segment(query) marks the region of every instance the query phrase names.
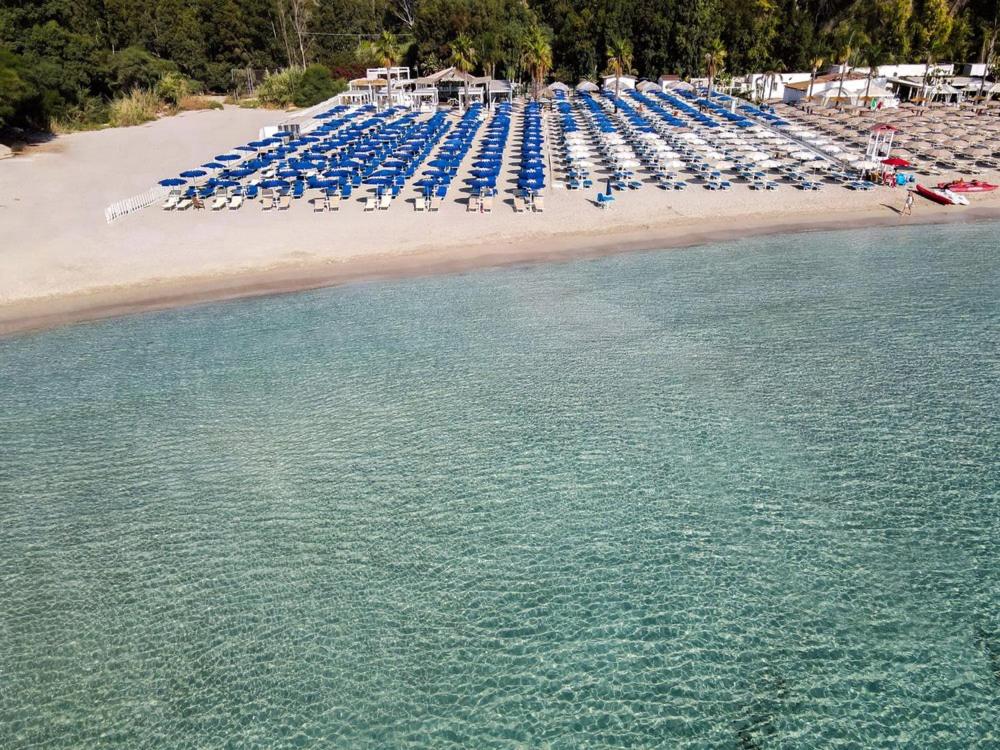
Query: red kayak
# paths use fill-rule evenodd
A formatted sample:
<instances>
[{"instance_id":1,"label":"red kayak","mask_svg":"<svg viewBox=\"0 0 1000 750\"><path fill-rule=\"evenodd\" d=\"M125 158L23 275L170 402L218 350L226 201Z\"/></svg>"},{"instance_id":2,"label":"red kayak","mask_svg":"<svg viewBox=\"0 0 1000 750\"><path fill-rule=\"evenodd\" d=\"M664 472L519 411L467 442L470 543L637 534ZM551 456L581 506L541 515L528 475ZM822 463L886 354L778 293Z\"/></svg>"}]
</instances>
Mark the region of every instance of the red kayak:
<instances>
[{"instance_id":1,"label":"red kayak","mask_svg":"<svg viewBox=\"0 0 1000 750\"><path fill-rule=\"evenodd\" d=\"M961 180L957 180L949 183L939 183L938 188L960 193L967 193L990 192L997 189L997 185L977 180L967 181Z\"/></svg>"},{"instance_id":2,"label":"red kayak","mask_svg":"<svg viewBox=\"0 0 1000 750\"><path fill-rule=\"evenodd\" d=\"M915 189L918 194L934 202L944 205L969 205L968 199L963 196L943 188L933 188L927 187L918 183Z\"/></svg>"}]
</instances>

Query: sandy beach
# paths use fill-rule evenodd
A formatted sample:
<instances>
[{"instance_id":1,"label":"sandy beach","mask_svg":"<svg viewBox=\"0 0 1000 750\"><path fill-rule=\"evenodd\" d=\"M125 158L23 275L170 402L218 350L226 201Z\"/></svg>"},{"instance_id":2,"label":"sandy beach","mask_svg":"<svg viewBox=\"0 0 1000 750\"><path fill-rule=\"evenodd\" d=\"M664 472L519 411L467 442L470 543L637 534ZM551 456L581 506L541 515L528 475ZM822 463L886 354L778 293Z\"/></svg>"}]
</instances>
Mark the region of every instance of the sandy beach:
<instances>
[{"instance_id":1,"label":"sandy beach","mask_svg":"<svg viewBox=\"0 0 1000 750\"><path fill-rule=\"evenodd\" d=\"M786 185L776 192L753 192L741 183L728 192L710 192L693 185L687 190L666 192L652 186L622 195L611 210L600 210L591 195L553 187L547 191L545 214L516 214L506 194L491 215L466 212L465 195L450 196L438 214L416 213L408 198L385 212L364 213L360 196L334 213L314 213L303 200L284 213L247 205L241 211L168 213L154 206L108 225L102 212L109 203L145 191L160 179L196 165L256 135L260 127L281 121L278 112L228 108L224 110L188 113L141 127L66 135L0 163L0 333L12 333L139 311L245 296L286 292L362 279L449 272L475 267L558 260L634 250L679 247L758 234L925 222L970 221L1000 218L1000 195L973 196L968 208L946 208L918 199L912 218L898 215L905 191L885 188L861 194L831 186L821 192L803 192Z\"/></svg>"}]
</instances>

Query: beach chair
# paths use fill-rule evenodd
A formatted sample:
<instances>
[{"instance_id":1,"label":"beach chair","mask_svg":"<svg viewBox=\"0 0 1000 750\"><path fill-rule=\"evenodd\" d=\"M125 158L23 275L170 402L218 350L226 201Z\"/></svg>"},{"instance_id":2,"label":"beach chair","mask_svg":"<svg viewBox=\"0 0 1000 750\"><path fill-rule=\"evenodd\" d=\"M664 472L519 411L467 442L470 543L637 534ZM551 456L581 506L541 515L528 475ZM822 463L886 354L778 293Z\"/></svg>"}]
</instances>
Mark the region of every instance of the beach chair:
<instances>
[{"instance_id":1,"label":"beach chair","mask_svg":"<svg viewBox=\"0 0 1000 750\"><path fill-rule=\"evenodd\" d=\"M520 213L526 211L526 203L524 197L520 195L515 195L514 200L514 208L515 212Z\"/></svg>"},{"instance_id":2,"label":"beach chair","mask_svg":"<svg viewBox=\"0 0 1000 750\"><path fill-rule=\"evenodd\" d=\"M323 212L328 210L328 205L329 201L328 197L324 195L312 198L313 210L315 212Z\"/></svg>"},{"instance_id":3,"label":"beach chair","mask_svg":"<svg viewBox=\"0 0 1000 750\"><path fill-rule=\"evenodd\" d=\"M191 207L193 203L193 199L187 196L183 196L178 202L175 210L180 211L186 210Z\"/></svg>"},{"instance_id":4,"label":"beach chair","mask_svg":"<svg viewBox=\"0 0 1000 750\"><path fill-rule=\"evenodd\" d=\"M277 196L275 203L276 210L288 210L291 205L292 197L287 193L282 193Z\"/></svg>"},{"instance_id":5,"label":"beach chair","mask_svg":"<svg viewBox=\"0 0 1000 750\"><path fill-rule=\"evenodd\" d=\"M421 194L417 195L414 201L415 211L422 212L426 212L427 208L427 198Z\"/></svg>"},{"instance_id":6,"label":"beach chair","mask_svg":"<svg viewBox=\"0 0 1000 750\"><path fill-rule=\"evenodd\" d=\"M336 192L332 192L327 195L327 209L334 211L339 211L339 207L341 202L341 195Z\"/></svg>"},{"instance_id":7,"label":"beach chair","mask_svg":"<svg viewBox=\"0 0 1000 750\"><path fill-rule=\"evenodd\" d=\"M372 211L376 211L378 207L378 198L369 196L365 200L364 212Z\"/></svg>"},{"instance_id":8,"label":"beach chair","mask_svg":"<svg viewBox=\"0 0 1000 750\"><path fill-rule=\"evenodd\" d=\"M480 198L476 196L469 196L467 203L467 212L474 212L479 210L480 206Z\"/></svg>"},{"instance_id":9,"label":"beach chair","mask_svg":"<svg viewBox=\"0 0 1000 750\"><path fill-rule=\"evenodd\" d=\"M242 207L244 200L243 194L236 192L229 198L228 205L229 210L237 210Z\"/></svg>"},{"instance_id":10,"label":"beach chair","mask_svg":"<svg viewBox=\"0 0 1000 750\"><path fill-rule=\"evenodd\" d=\"M211 204L211 209L214 211L218 211L224 209L228 203L228 197L226 193L220 191L216 196Z\"/></svg>"},{"instance_id":11,"label":"beach chair","mask_svg":"<svg viewBox=\"0 0 1000 750\"><path fill-rule=\"evenodd\" d=\"M388 210L391 205L393 201L393 196L390 192L389 194L383 194L380 199L378 206L379 210Z\"/></svg>"},{"instance_id":12,"label":"beach chair","mask_svg":"<svg viewBox=\"0 0 1000 750\"><path fill-rule=\"evenodd\" d=\"M533 210L536 212L544 212L544 196L540 195L534 196L533 205Z\"/></svg>"},{"instance_id":13,"label":"beach chair","mask_svg":"<svg viewBox=\"0 0 1000 750\"><path fill-rule=\"evenodd\" d=\"M614 196L602 192L597 194L597 198L596 200L597 204L600 208L605 209L609 207L615 200Z\"/></svg>"},{"instance_id":14,"label":"beach chair","mask_svg":"<svg viewBox=\"0 0 1000 750\"><path fill-rule=\"evenodd\" d=\"M442 197L438 195L431 196L430 202L428 207L428 211L433 212L437 212L440 208L443 201Z\"/></svg>"},{"instance_id":15,"label":"beach chair","mask_svg":"<svg viewBox=\"0 0 1000 750\"><path fill-rule=\"evenodd\" d=\"M177 206L181 198L181 191L171 190L162 206L163 210L174 210Z\"/></svg>"},{"instance_id":16,"label":"beach chair","mask_svg":"<svg viewBox=\"0 0 1000 750\"><path fill-rule=\"evenodd\" d=\"M191 200L192 206L195 210L205 210L205 203L203 199L200 195L196 194Z\"/></svg>"},{"instance_id":17,"label":"beach chair","mask_svg":"<svg viewBox=\"0 0 1000 750\"><path fill-rule=\"evenodd\" d=\"M493 206L493 200L494 200L492 195L489 195L481 198L481 203L483 213L491 213Z\"/></svg>"}]
</instances>

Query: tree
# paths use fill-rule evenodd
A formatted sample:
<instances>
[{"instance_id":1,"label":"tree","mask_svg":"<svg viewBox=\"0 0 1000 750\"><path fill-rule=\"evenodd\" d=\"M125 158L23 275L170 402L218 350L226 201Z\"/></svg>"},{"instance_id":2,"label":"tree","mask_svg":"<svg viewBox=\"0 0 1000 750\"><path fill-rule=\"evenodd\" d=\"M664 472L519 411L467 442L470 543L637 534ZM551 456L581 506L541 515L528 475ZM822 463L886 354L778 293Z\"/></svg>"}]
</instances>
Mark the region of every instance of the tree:
<instances>
[{"instance_id":1,"label":"tree","mask_svg":"<svg viewBox=\"0 0 1000 750\"><path fill-rule=\"evenodd\" d=\"M865 95L866 100L870 99L870 90L873 77L884 59L884 50L881 45L874 43L870 43L865 46L863 54L866 67L868 68Z\"/></svg>"},{"instance_id":2,"label":"tree","mask_svg":"<svg viewBox=\"0 0 1000 750\"><path fill-rule=\"evenodd\" d=\"M314 64L305 69L294 93L294 104L299 107L309 107L320 103L335 95L337 88L328 68L324 65Z\"/></svg>"},{"instance_id":3,"label":"tree","mask_svg":"<svg viewBox=\"0 0 1000 750\"><path fill-rule=\"evenodd\" d=\"M387 89L387 98L388 106L393 106L393 94L391 69L397 65L403 53L403 49L395 35L388 31L384 31L373 41L362 42L357 51L357 57L363 61L372 61L386 69Z\"/></svg>"},{"instance_id":4,"label":"tree","mask_svg":"<svg viewBox=\"0 0 1000 750\"><path fill-rule=\"evenodd\" d=\"M720 39L716 38L710 42L708 49L705 52L703 57L707 73L709 78L708 95L712 96L715 78L723 67L726 55L726 51Z\"/></svg>"},{"instance_id":5,"label":"tree","mask_svg":"<svg viewBox=\"0 0 1000 750\"><path fill-rule=\"evenodd\" d=\"M522 59L525 66L529 71L532 79L535 99L539 98L541 84L553 64L552 48L549 42L540 29L535 29L531 35L525 40L522 52Z\"/></svg>"},{"instance_id":6,"label":"tree","mask_svg":"<svg viewBox=\"0 0 1000 750\"><path fill-rule=\"evenodd\" d=\"M923 98L926 105L928 84L932 66L948 41L952 31L953 19L952 11L946 0L924 0L916 34L917 46L925 58L925 70L923 78Z\"/></svg>"},{"instance_id":7,"label":"tree","mask_svg":"<svg viewBox=\"0 0 1000 750\"><path fill-rule=\"evenodd\" d=\"M818 71L824 64L824 58L820 56L814 56L810 62L811 68L810 84L809 85L807 97L807 101L811 100Z\"/></svg>"},{"instance_id":8,"label":"tree","mask_svg":"<svg viewBox=\"0 0 1000 750\"><path fill-rule=\"evenodd\" d=\"M276 0L279 19L290 65L299 65L303 68L308 67L309 31L309 25L311 17L320 0ZM294 41L297 47L297 58L292 49L290 38L290 34L294 34Z\"/></svg>"},{"instance_id":9,"label":"tree","mask_svg":"<svg viewBox=\"0 0 1000 750\"><path fill-rule=\"evenodd\" d=\"M761 93L761 102L769 100L775 84L782 81L782 77L776 70L769 70L764 72L760 79Z\"/></svg>"},{"instance_id":10,"label":"tree","mask_svg":"<svg viewBox=\"0 0 1000 750\"><path fill-rule=\"evenodd\" d=\"M606 52L608 69L611 74L615 76L615 112L618 112L618 99L620 91L620 79L622 75L632 72L633 53L632 45L630 41L621 37L616 36L611 38Z\"/></svg>"},{"instance_id":11,"label":"tree","mask_svg":"<svg viewBox=\"0 0 1000 750\"><path fill-rule=\"evenodd\" d=\"M465 74L465 107L468 108L470 96L469 78L477 60L477 54L470 37L465 34L461 34L451 43L450 62L453 67Z\"/></svg>"}]
</instances>

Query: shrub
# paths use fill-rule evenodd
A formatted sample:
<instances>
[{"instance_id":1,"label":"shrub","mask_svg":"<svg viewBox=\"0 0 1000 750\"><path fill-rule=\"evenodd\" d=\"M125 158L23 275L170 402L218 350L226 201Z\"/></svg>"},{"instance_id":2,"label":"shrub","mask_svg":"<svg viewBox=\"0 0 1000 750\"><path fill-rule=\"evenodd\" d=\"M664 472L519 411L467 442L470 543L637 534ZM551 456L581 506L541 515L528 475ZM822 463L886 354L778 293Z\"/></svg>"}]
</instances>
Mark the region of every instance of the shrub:
<instances>
[{"instance_id":1,"label":"shrub","mask_svg":"<svg viewBox=\"0 0 1000 750\"><path fill-rule=\"evenodd\" d=\"M178 106L183 99L192 95L195 91L194 83L179 73L168 73L161 78L156 85L156 93L158 97L168 104L174 106Z\"/></svg>"},{"instance_id":2,"label":"shrub","mask_svg":"<svg viewBox=\"0 0 1000 750\"><path fill-rule=\"evenodd\" d=\"M216 100L200 96L188 96L181 99L177 106L181 111L217 110L221 110L224 108L222 104Z\"/></svg>"},{"instance_id":3,"label":"shrub","mask_svg":"<svg viewBox=\"0 0 1000 750\"><path fill-rule=\"evenodd\" d=\"M99 96L86 96L76 105L67 109L60 117L52 120L51 125L52 132L63 133L100 128L107 124L109 117L109 107L107 102Z\"/></svg>"},{"instance_id":4,"label":"shrub","mask_svg":"<svg viewBox=\"0 0 1000 750\"><path fill-rule=\"evenodd\" d=\"M294 104L300 107L308 107L319 103L333 96L336 92L335 84L328 69L324 65L314 64L305 69L295 91Z\"/></svg>"},{"instance_id":5,"label":"shrub","mask_svg":"<svg viewBox=\"0 0 1000 750\"><path fill-rule=\"evenodd\" d=\"M297 91L304 74L302 68L289 68L282 71L268 75L257 89L258 98L264 104L283 107L292 104L295 100Z\"/></svg>"},{"instance_id":6,"label":"shrub","mask_svg":"<svg viewBox=\"0 0 1000 750\"><path fill-rule=\"evenodd\" d=\"M171 74L178 75L177 66L172 62L156 57L140 47L132 46L110 56L108 63L108 70L112 92L127 92L136 88L153 89L163 77Z\"/></svg>"},{"instance_id":7,"label":"shrub","mask_svg":"<svg viewBox=\"0 0 1000 750\"><path fill-rule=\"evenodd\" d=\"M127 127L141 124L155 119L159 108L160 102L156 95L151 91L135 88L127 96L115 98L110 104L109 123L115 127Z\"/></svg>"}]
</instances>

